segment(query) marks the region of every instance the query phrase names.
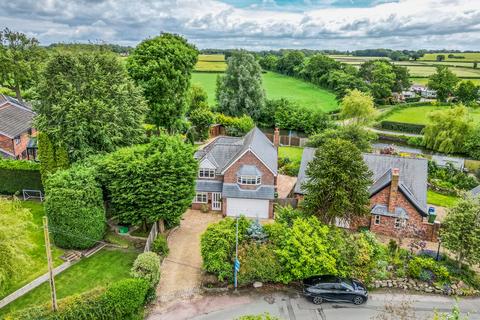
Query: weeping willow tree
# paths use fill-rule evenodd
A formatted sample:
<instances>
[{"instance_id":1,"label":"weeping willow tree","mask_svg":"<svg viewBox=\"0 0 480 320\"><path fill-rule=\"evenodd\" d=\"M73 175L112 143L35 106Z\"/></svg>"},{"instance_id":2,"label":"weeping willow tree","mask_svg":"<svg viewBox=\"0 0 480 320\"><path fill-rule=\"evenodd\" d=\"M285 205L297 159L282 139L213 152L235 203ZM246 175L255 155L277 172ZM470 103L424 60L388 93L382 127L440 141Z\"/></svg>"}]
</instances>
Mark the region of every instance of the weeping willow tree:
<instances>
[{"instance_id":1,"label":"weeping willow tree","mask_svg":"<svg viewBox=\"0 0 480 320\"><path fill-rule=\"evenodd\" d=\"M457 105L459 106L445 110L431 112L428 116L430 123L425 126L424 133L424 141L427 148L447 153L463 152L464 150L466 140L468 139L472 132L473 126L468 109L463 105Z\"/></svg>"}]
</instances>

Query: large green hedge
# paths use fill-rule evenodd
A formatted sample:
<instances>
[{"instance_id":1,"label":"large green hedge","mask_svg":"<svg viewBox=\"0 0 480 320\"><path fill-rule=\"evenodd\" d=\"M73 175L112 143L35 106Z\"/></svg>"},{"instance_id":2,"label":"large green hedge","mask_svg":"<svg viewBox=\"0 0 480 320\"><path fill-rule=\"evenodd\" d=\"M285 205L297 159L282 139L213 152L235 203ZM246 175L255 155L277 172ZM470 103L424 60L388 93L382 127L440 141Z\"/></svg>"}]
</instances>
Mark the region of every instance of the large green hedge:
<instances>
[{"instance_id":1,"label":"large green hedge","mask_svg":"<svg viewBox=\"0 0 480 320\"><path fill-rule=\"evenodd\" d=\"M421 134L423 129L425 128L425 125L416 124L399 122L389 121L381 121L381 128L386 130L390 130L404 132L417 134Z\"/></svg>"},{"instance_id":2,"label":"large green hedge","mask_svg":"<svg viewBox=\"0 0 480 320\"><path fill-rule=\"evenodd\" d=\"M43 188L39 168L39 164L31 161L19 160L14 160L0 159L0 194L13 194L20 192L24 189L43 190Z\"/></svg>"},{"instance_id":3,"label":"large green hedge","mask_svg":"<svg viewBox=\"0 0 480 320\"><path fill-rule=\"evenodd\" d=\"M103 197L100 184L96 180L96 176L97 172L94 168L77 165L65 170L58 171L48 177L45 187L46 193L45 209L49 219L49 223L53 236L53 240L57 246L64 248L84 249L94 246L96 242L103 238L106 223L105 212L103 204Z\"/></svg>"},{"instance_id":4,"label":"large green hedge","mask_svg":"<svg viewBox=\"0 0 480 320\"><path fill-rule=\"evenodd\" d=\"M6 320L20 319L27 320L89 320L93 319L112 320L120 319L129 320L136 320L142 318L142 310L146 297L149 286L145 280L139 279L124 279L109 286L106 290L102 289L95 289L80 295L71 296L60 300L58 304L59 310L55 313L51 311L50 304L26 309L7 315Z\"/></svg>"}]
</instances>

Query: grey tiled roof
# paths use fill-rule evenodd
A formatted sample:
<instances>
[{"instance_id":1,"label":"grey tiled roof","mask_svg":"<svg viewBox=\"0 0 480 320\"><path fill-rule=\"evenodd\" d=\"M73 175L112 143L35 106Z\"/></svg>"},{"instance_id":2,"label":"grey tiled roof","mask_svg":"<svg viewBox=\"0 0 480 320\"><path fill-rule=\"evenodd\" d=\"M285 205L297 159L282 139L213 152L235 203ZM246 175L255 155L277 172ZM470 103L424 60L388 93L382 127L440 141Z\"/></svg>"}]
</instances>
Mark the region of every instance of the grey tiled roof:
<instances>
[{"instance_id":1,"label":"grey tiled roof","mask_svg":"<svg viewBox=\"0 0 480 320\"><path fill-rule=\"evenodd\" d=\"M374 182L369 189L370 194L374 194L390 183L391 179L391 168L398 168L400 175L399 185L400 189L412 202L422 214L426 214L427 210L427 185L428 163L427 159L401 157L388 155L372 154L363 154L363 158L369 169L373 174L372 179ZM302 194L301 186L307 179L305 172L308 164L314 157L315 149L311 148L305 148L303 152L301 164L295 189L295 193Z\"/></svg>"},{"instance_id":2,"label":"grey tiled roof","mask_svg":"<svg viewBox=\"0 0 480 320\"><path fill-rule=\"evenodd\" d=\"M277 151L273 144L259 129L255 127L242 138L230 137L218 137L203 149L199 150L195 153L195 158L201 161L206 158L217 167L216 171L220 174L229 166L237 160L242 154L248 150L250 150L257 155L260 160L276 175L278 170L277 165Z\"/></svg>"},{"instance_id":3,"label":"grey tiled roof","mask_svg":"<svg viewBox=\"0 0 480 320\"><path fill-rule=\"evenodd\" d=\"M372 214L392 217L404 219L409 219L409 218L408 214L405 209L401 207L397 207L395 208L395 212L392 213L388 211L388 207L384 205L379 204L375 204L377 205L374 205L371 211Z\"/></svg>"},{"instance_id":4,"label":"grey tiled roof","mask_svg":"<svg viewBox=\"0 0 480 320\"><path fill-rule=\"evenodd\" d=\"M470 194L474 197L476 197L480 195L480 185L476 187L470 191Z\"/></svg>"},{"instance_id":5,"label":"grey tiled roof","mask_svg":"<svg viewBox=\"0 0 480 320\"><path fill-rule=\"evenodd\" d=\"M223 181L219 181L211 180L213 181L205 180L196 180L196 189L194 189L198 192L222 192Z\"/></svg>"},{"instance_id":6,"label":"grey tiled roof","mask_svg":"<svg viewBox=\"0 0 480 320\"><path fill-rule=\"evenodd\" d=\"M256 166L252 165L242 165L237 173L237 176L261 176L262 174L258 168Z\"/></svg>"},{"instance_id":7,"label":"grey tiled roof","mask_svg":"<svg viewBox=\"0 0 480 320\"><path fill-rule=\"evenodd\" d=\"M258 188L254 190L248 190L242 189L236 184L224 183L223 185L222 198L235 198L258 199L263 199L274 200L274 185L262 185Z\"/></svg>"},{"instance_id":8,"label":"grey tiled roof","mask_svg":"<svg viewBox=\"0 0 480 320\"><path fill-rule=\"evenodd\" d=\"M15 99L4 95L0 95L0 133L12 139L17 136L31 128L32 120L35 114L28 105L21 103Z\"/></svg>"}]
</instances>

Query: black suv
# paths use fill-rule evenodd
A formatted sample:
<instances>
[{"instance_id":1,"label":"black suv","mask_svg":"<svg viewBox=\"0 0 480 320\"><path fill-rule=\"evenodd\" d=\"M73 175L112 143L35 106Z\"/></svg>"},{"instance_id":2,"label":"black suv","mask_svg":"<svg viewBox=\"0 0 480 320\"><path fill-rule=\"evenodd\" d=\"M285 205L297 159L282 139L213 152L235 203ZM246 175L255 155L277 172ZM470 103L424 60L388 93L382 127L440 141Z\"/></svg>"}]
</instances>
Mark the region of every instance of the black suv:
<instances>
[{"instance_id":1,"label":"black suv","mask_svg":"<svg viewBox=\"0 0 480 320\"><path fill-rule=\"evenodd\" d=\"M314 276L303 280L304 287L303 291L306 296L312 299L313 303L318 304L322 303L323 301L348 302L352 302L357 305L359 305L367 301L368 297L368 293L366 288L360 281L352 279L342 278L334 276Z\"/></svg>"}]
</instances>

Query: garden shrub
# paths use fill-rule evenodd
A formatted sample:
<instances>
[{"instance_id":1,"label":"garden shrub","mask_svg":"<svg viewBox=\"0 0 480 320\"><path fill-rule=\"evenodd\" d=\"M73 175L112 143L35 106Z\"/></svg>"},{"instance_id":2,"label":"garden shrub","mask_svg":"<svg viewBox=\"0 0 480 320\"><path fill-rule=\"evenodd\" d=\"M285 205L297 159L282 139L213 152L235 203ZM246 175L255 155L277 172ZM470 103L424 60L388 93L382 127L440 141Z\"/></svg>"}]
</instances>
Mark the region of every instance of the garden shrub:
<instances>
[{"instance_id":1,"label":"garden shrub","mask_svg":"<svg viewBox=\"0 0 480 320\"><path fill-rule=\"evenodd\" d=\"M247 230L248 239L249 238L259 243L264 243L267 239L267 235L264 230L263 227L258 220L253 220Z\"/></svg>"},{"instance_id":2,"label":"garden shrub","mask_svg":"<svg viewBox=\"0 0 480 320\"><path fill-rule=\"evenodd\" d=\"M156 253L161 256L165 256L168 255L169 251L168 244L166 237L163 235L158 235L158 237L153 241L152 246L152 251Z\"/></svg>"},{"instance_id":3,"label":"garden shrub","mask_svg":"<svg viewBox=\"0 0 480 320\"><path fill-rule=\"evenodd\" d=\"M285 103L280 105L279 105L275 111L275 123L279 128L284 129L296 130L310 134L320 132L332 126L332 124L328 115L319 110L313 111L305 107L298 106L294 103Z\"/></svg>"},{"instance_id":4,"label":"garden shrub","mask_svg":"<svg viewBox=\"0 0 480 320\"><path fill-rule=\"evenodd\" d=\"M153 252L146 252L139 255L136 259L131 269L131 276L134 278L138 278L143 279L148 282L151 287L155 287L158 283L160 279L160 260L157 254Z\"/></svg>"},{"instance_id":5,"label":"garden shrub","mask_svg":"<svg viewBox=\"0 0 480 320\"><path fill-rule=\"evenodd\" d=\"M421 134L423 130L425 127L425 125L416 124L400 122L390 121L381 121L381 128L387 130L397 131L416 134Z\"/></svg>"},{"instance_id":6,"label":"garden shrub","mask_svg":"<svg viewBox=\"0 0 480 320\"><path fill-rule=\"evenodd\" d=\"M292 226L295 219L302 217L304 217L304 215L302 211L298 209L295 209L289 205L283 207L279 205L278 204L275 208L275 222L279 224L285 224L289 226ZM265 228L269 228L273 225L266 225Z\"/></svg>"},{"instance_id":7,"label":"garden shrub","mask_svg":"<svg viewBox=\"0 0 480 320\"><path fill-rule=\"evenodd\" d=\"M280 318L273 316L268 313L263 313L265 314L255 315L245 315L234 319L237 320L280 320Z\"/></svg>"},{"instance_id":8,"label":"garden shrub","mask_svg":"<svg viewBox=\"0 0 480 320\"><path fill-rule=\"evenodd\" d=\"M117 317L112 319L135 319L146 302L147 294L149 290L149 284L147 281L140 279L126 279L119 281L110 286L102 297L103 304L107 306L107 310L110 310L110 314L111 314Z\"/></svg>"},{"instance_id":9,"label":"garden shrub","mask_svg":"<svg viewBox=\"0 0 480 320\"><path fill-rule=\"evenodd\" d=\"M215 123L223 125L225 128L227 135L236 136L242 136L254 128L255 124L252 118L246 115L239 117L232 117L219 113L215 115Z\"/></svg>"},{"instance_id":10,"label":"garden shrub","mask_svg":"<svg viewBox=\"0 0 480 320\"><path fill-rule=\"evenodd\" d=\"M297 177L300 167L300 161L291 161L288 157L282 158L282 157L278 159L278 169L280 173L285 175Z\"/></svg>"},{"instance_id":11,"label":"garden shrub","mask_svg":"<svg viewBox=\"0 0 480 320\"><path fill-rule=\"evenodd\" d=\"M50 229L54 243L61 248L72 249L85 249L94 246L96 242L102 239L105 231L106 222L102 191L101 187L96 180L96 170L92 168L78 165L65 170L58 171L51 175L47 179L45 187L46 193L45 210L49 220Z\"/></svg>"},{"instance_id":12,"label":"garden shrub","mask_svg":"<svg viewBox=\"0 0 480 320\"><path fill-rule=\"evenodd\" d=\"M246 242L239 247L239 259L241 263L241 267L238 276L238 280L241 285L252 283L256 281L267 282L276 282L282 271L282 267L274 251L275 247L271 244L265 243L266 244L261 244L254 242Z\"/></svg>"},{"instance_id":13,"label":"garden shrub","mask_svg":"<svg viewBox=\"0 0 480 320\"><path fill-rule=\"evenodd\" d=\"M423 271L431 271L435 277L435 280L446 281L450 280L450 275L447 268L439 263L433 259L429 258L415 257L409 261L408 266L408 271L409 275L413 278L419 279ZM421 276L426 276L425 273Z\"/></svg>"},{"instance_id":14,"label":"garden shrub","mask_svg":"<svg viewBox=\"0 0 480 320\"><path fill-rule=\"evenodd\" d=\"M208 272L215 274L220 281L229 280L233 279L233 265L235 253L235 236L236 223L235 219L229 218L225 218L217 223L210 225L202 235L201 238L201 252L203 260L203 268ZM247 230L250 224L249 220L242 216L239 218L238 229L238 234L239 244L245 238Z\"/></svg>"},{"instance_id":15,"label":"garden shrub","mask_svg":"<svg viewBox=\"0 0 480 320\"><path fill-rule=\"evenodd\" d=\"M453 167L453 165L449 164L445 167L440 167L433 161L429 161L428 168L428 176L429 182L438 188L444 191L449 191L454 193L458 190L466 191L470 190L478 185L478 181L475 177L468 175L468 174Z\"/></svg>"},{"instance_id":16,"label":"garden shrub","mask_svg":"<svg viewBox=\"0 0 480 320\"><path fill-rule=\"evenodd\" d=\"M40 172L40 167L38 163L30 161L20 160L0 159L0 194L5 194L10 195L22 192L23 189L39 190L43 190L43 187Z\"/></svg>"}]
</instances>

